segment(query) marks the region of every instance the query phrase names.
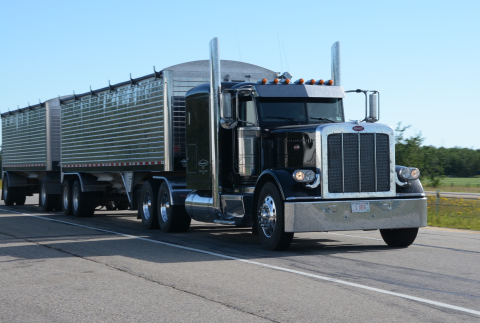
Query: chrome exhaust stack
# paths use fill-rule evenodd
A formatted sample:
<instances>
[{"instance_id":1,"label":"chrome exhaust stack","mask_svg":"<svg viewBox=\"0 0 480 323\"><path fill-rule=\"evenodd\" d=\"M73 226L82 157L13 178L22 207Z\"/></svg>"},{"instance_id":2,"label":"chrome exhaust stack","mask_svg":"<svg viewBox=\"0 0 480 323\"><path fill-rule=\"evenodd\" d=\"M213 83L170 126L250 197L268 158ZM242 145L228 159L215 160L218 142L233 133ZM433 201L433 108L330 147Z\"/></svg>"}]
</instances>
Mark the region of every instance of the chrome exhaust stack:
<instances>
[{"instance_id":1,"label":"chrome exhaust stack","mask_svg":"<svg viewBox=\"0 0 480 323\"><path fill-rule=\"evenodd\" d=\"M189 216L197 220L210 221L221 218L220 193L221 189L220 184L220 166L218 156L220 156L219 149L220 111L221 77L218 38L216 37L210 41L210 83L209 106L209 138L211 181L211 197L202 192L193 191L186 197L185 207Z\"/></svg>"},{"instance_id":2,"label":"chrome exhaust stack","mask_svg":"<svg viewBox=\"0 0 480 323\"><path fill-rule=\"evenodd\" d=\"M331 78L334 82L333 85L340 86L341 86L341 71L340 50L340 42L338 41L332 45L331 50L331 57L332 62L331 71Z\"/></svg>"},{"instance_id":3,"label":"chrome exhaust stack","mask_svg":"<svg viewBox=\"0 0 480 323\"><path fill-rule=\"evenodd\" d=\"M218 144L220 125L220 104L221 82L220 60L219 51L218 38L216 37L210 41L210 98L209 102L210 106L210 125L209 127L211 163L211 182L212 188L213 210L216 214L221 214L220 203L220 167L218 157L220 156L219 151L219 144Z\"/></svg>"}]
</instances>

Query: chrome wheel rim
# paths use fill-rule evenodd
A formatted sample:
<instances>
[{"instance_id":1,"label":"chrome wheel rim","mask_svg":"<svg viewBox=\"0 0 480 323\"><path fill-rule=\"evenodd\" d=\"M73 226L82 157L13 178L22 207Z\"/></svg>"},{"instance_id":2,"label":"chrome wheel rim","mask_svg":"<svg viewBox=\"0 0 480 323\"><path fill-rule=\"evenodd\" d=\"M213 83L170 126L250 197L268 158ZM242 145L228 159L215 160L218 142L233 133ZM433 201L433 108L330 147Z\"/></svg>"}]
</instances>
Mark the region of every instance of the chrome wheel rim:
<instances>
[{"instance_id":1,"label":"chrome wheel rim","mask_svg":"<svg viewBox=\"0 0 480 323\"><path fill-rule=\"evenodd\" d=\"M73 202L73 206L74 210L77 210L79 205L79 191L78 187L75 186L73 190L72 198Z\"/></svg>"},{"instance_id":2,"label":"chrome wheel rim","mask_svg":"<svg viewBox=\"0 0 480 323\"><path fill-rule=\"evenodd\" d=\"M151 213L151 198L149 192L145 192L143 200L143 203L142 208L144 217L147 221L150 217Z\"/></svg>"},{"instance_id":3,"label":"chrome wheel rim","mask_svg":"<svg viewBox=\"0 0 480 323\"><path fill-rule=\"evenodd\" d=\"M259 224L262 230L266 237L271 238L274 233L276 222L276 218L277 216L275 202L271 196L266 196L259 210L258 218L259 220Z\"/></svg>"},{"instance_id":4,"label":"chrome wheel rim","mask_svg":"<svg viewBox=\"0 0 480 323\"><path fill-rule=\"evenodd\" d=\"M164 193L161 198L160 205L160 209L162 221L166 223L168 220L169 214L169 210L170 206L168 197L167 193Z\"/></svg>"},{"instance_id":5,"label":"chrome wheel rim","mask_svg":"<svg viewBox=\"0 0 480 323\"><path fill-rule=\"evenodd\" d=\"M43 205L45 205L46 201L46 184L44 184L46 183L42 184L41 197L42 206Z\"/></svg>"},{"instance_id":6,"label":"chrome wheel rim","mask_svg":"<svg viewBox=\"0 0 480 323\"><path fill-rule=\"evenodd\" d=\"M68 184L66 183L63 189L63 204L64 210L67 210L69 205L68 192Z\"/></svg>"}]
</instances>

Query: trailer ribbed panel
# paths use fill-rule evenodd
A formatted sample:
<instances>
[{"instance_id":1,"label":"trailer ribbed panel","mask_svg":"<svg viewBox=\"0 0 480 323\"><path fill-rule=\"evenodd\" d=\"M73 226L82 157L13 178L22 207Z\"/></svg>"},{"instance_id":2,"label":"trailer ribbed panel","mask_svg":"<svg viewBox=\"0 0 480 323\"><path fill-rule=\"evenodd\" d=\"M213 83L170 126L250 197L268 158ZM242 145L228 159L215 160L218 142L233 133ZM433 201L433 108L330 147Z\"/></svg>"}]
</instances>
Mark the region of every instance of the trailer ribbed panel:
<instances>
[{"instance_id":1,"label":"trailer ribbed panel","mask_svg":"<svg viewBox=\"0 0 480 323\"><path fill-rule=\"evenodd\" d=\"M94 96L85 97L80 100L71 100L62 104L62 165L152 162L164 161L164 133L163 128L164 92L162 80L152 77L133 86L129 85L116 88L115 91L105 91L98 93Z\"/></svg>"},{"instance_id":2,"label":"trailer ribbed panel","mask_svg":"<svg viewBox=\"0 0 480 323\"><path fill-rule=\"evenodd\" d=\"M45 107L39 107L32 110L26 110L2 117L2 163L4 168L17 167L35 167L41 167L45 168L46 164L46 114Z\"/></svg>"}]
</instances>

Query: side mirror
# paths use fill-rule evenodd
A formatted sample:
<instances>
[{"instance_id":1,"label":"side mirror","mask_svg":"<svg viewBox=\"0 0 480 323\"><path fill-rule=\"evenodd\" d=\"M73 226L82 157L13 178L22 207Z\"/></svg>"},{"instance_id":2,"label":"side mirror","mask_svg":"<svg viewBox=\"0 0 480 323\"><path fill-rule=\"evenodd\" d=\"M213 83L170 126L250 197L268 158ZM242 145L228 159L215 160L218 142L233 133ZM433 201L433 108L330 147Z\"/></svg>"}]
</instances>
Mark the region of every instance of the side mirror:
<instances>
[{"instance_id":1,"label":"side mirror","mask_svg":"<svg viewBox=\"0 0 480 323\"><path fill-rule=\"evenodd\" d=\"M221 94L221 99L220 120L220 125L225 129L231 129L236 126L237 122L233 120L232 98L232 94L229 92L225 92Z\"/></svg>"},{"instance_id":2,"label":"side mirror","mask_svg":"<svg viewBox=\"0 0 480 323\"><path fill-rule=\"evenodd\" d=\"M371 94L369 94L369 113L367 117L367 121L370 122L375 122L379 120L379 92L375 92Z\"/></svg>"}]
</instances>

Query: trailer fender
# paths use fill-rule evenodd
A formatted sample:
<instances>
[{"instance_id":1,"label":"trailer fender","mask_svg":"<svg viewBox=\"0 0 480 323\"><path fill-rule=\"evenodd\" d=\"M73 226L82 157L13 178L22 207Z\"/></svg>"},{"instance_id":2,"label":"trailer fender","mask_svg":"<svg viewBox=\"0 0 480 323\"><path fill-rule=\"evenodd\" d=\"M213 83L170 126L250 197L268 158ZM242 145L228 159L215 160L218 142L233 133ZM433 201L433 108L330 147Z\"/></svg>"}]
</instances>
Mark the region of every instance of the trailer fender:
<instances>
[{"instance_id":1,"label":"trailer fender","mask_svg":"<svg viewBox=\"0 0 480 323\"><path fill-rule=\"evenodd\" d=\"M32 185L28 183L28 178L18 174L14 172L5 171L2 178L7 178L7 180L9 187L26 187L30 185Z\"/></svg>"},{"instance_id":2,"label":"trailer fender","mask_svg":"<svg viewBox=\"0 0 480 323\"><path fill-rule=\"evenodd\" d=\"M173 205L185 205L185 200L187 196L192 190L190 189L186 189L186 178L181 176L154 176L151 178L161 181L161 183L165 182L168 185L170 194L170 200Z\"/></svg>"},{"instance_id":3,"label":"trailer fender","mask_svg":"<svg viewBox=\"0 0 480 323\"><path fill-rule=\"evenodd\" d=\"M106 191L106 187L110 184L109 183L103 182L98 182L96 177L90 174L82 173L64 173L62 177L62 183L65 179L69 178L73 179L77 179L80 181L81 189L82 192L101 192Z\"/></svg>"}]
</instances>

